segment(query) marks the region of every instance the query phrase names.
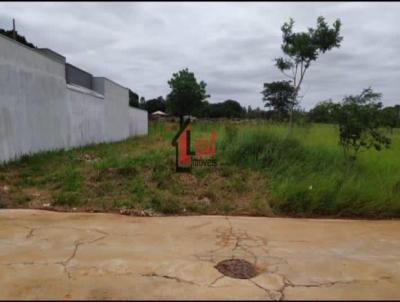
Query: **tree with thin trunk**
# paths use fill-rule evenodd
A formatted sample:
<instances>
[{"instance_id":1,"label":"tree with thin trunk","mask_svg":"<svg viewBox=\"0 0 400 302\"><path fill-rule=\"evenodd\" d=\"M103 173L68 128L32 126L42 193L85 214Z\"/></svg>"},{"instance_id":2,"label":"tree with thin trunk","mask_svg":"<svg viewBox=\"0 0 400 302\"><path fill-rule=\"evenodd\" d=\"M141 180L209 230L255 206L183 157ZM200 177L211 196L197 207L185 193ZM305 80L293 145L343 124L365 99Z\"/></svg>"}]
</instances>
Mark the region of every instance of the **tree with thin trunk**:
<instances>
[{"instance_id":1,"label":"tree with thin trunk","mask_svg":"<svg viewBox=\"0 0 400 302\"><path fill-rule=\"evenodd\" d=\"M281 27L283 43L281 47L285 57L275 58L275 65L283 74L289 78L293 86L293 93L289 100L289 119L291 128L293 124L293 109L298 103L298 95L306 73L310 66L311 62L316 61L319 55L333 48L339 48L343 38L340 34L341 23L338 18L331 27L326 23L324 17L319 16L317 20L317 28L308 28L308 31L293 33L294 22L292 18Z\"/></svg>"},{"instance_id":2,"label":"tree with thin trunk","mask_svg":"<svg viewBox=\"0 0 400 302\"><path fill-rule=\"evenodd\" d=\"M382 121L380 116L382 105L381 101L382 94L375 92L370 88L366 88L358 95L351 95L344 98L342 104L340 104L336 113L336 119L339 126L339 144L342 146L347 165L347 172L349 171L356 159L359 152L363 150L367 150L373 148L379 152L384 147L388 149L391 143L391 139L382 132Z\"/></svg>"},{"instance_id":3,"label":"tree with thin trunk","mask_svg":"<svg viewBox=\"0 0 400 302\"><path fill-rule=\"evenodd\" d=\"M263 100L265 103L265 107L270 107L276 112L278 116L278 120L281 121L286 118L290 110L289 106L291 97L294 91L294 89L290 81L275 81L277 82L265 83L264 88L262 92L263 96Z\"/></svg>"},{"instance_id":4,"label":"tree with thin trunk","mask_svg":"<svg viewBox=\"0 0 400 302\"><path fill-rule=\"evenodd\" d=\"M186 68L176 73L174 73L172 77L168 82L171 89L170 93L167 96L167 107L171 113L180 117L180 124L183 125L183 116L187 115L191 115L197 109L201 107L203 100L210 96L206 92L206 83L202 81L198 82L193 72L191 72Z\"/></svg>"}]
</instances>

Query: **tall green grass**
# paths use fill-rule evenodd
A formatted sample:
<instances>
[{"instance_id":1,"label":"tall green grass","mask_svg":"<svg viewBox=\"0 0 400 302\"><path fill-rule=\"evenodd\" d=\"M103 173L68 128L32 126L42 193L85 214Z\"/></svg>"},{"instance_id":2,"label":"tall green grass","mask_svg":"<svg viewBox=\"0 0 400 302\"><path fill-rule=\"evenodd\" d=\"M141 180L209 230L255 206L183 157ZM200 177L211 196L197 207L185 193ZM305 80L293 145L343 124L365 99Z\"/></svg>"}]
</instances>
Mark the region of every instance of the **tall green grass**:
<instances>
[{"instance_id":1,"label":"tall green grass","mask_svg":"<svg viewBox=\"0 0 400 302\"><path fill-rule=\"evenodd\" d=\"M387 217L400 216L400 134L397 130L392 138L393 143L390 149L381 151L369 150L361 154L352 169L346 172L344 158L338 142L337 129L332 125L314 125L310 127L297 127L290 133L286 126L277 125L250 126L238 127L236 135L232 138L232 129L225 129L221 157L226 159L230 164L248 168L262 170L269 179L269 198L272 208L279 213L309 216L317 215L353 216L376 217Z\"/></svg>"},{"instance_id":2,"label":"tall green grass","mask_svg":"<svg viewBox=\"0 0 400 302\"><path fill-rule=\"evenodd\" d=\"M29 189L35 188L55 205L106 209L118 207L150 208L166 213L176 213L184 208L195 213L220 214L224 213L267 215L274 213L301 216L327 215L352 217L400 217L400 128L393 131L391 148L380 151L370 150L361 153L351 170L347 172L342 150L338 144L338 128L332 125L312 124L297 125L291 132L285 124L268 123L264 121L232 122L215 122L198 120L192 126L192 138L211 138L211 130L215 129L218 167L194 168L193 175L179 175L175 173L175 150L171 142L179 128L178 124L159 122L149 124L149 135L112 143L104 143L71 149L40 153L0 166L0 180L2 186L6 185L10 188L7 197L0 201L0 206L27 205L30 200ZM211 205L205 205L196 201L206 197Z\"/></svg>"}]
</instances>

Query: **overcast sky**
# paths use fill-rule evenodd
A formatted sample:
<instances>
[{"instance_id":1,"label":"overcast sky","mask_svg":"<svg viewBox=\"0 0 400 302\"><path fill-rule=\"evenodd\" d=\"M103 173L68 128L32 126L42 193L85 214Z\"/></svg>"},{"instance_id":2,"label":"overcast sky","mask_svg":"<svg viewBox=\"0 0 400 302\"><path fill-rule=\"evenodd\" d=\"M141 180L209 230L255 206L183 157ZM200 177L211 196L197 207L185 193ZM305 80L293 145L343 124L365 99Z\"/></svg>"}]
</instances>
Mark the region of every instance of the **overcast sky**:
<instances>
[{"instance_id":1,"label":"overcast sky","mask_svg":"<svg viewBox=\"0 0 400 302\"><path fill-rule=\"evenodd\" d=\"M264 82L286 79L274 66L273 59L281 55L281 25L291 17L295 20L295 32L315 25L317 16L323 15L330 24L337 18L341 18L343 41L341 47L324 54L310 67L301 91L304 96L301 105L307 110L319 101L330 98L338 101L345 95L358 93L370 85L375 91L382 92L385 105L400 103L400 3L318 3L314 2L296 3L226 3L188 3L128 3L95 3L0 3L0 28L10 29L13 16L16 20L18 32L39 47L50 48L66 57L67 61L98 76L105 76L131 89L147 99L166 95L169 90L167 82L173 73L186 67L193 71L198 79L206 81L211 103L233 98L245 106L263 107L261 92Z\"/></svg>"}]
</instances>

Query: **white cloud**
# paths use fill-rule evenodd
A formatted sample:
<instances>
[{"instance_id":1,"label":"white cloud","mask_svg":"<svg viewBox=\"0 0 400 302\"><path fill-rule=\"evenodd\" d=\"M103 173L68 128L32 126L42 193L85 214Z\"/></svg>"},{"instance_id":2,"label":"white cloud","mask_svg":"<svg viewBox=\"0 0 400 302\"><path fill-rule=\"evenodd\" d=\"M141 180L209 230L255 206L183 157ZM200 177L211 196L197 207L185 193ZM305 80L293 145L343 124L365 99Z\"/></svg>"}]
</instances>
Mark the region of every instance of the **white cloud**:
<instances>
[{"instance_id":1,"label":"white cloud","mask_svg":"<svg viewBox=\"0 0 400 302\"><path fill-rule=\"evenodd\" d=\"M281 25L291 17L295 19L295 30L302 30L314 25L319 14L325 16L330 23L337 18L342 19L344 40L341 47L323 55L311 66L302 90L305 94L302 105L308 109L318 101L329 98L338 99L345 95L357 93L363 88L370 86L383 93L385 104L400 103L396 81L400 78L398 51L400 46L398 33L400 9L399 3L248 3L121 3L0 3L0 28L10 28L12 17L16 18L19 33L26 36L29 41L40 47L48 47L66 56L68 61L83 68L96 75L109 77L148 98L168 94L167 82L173 73L186 66L194 71L198 79L207 82L212 101L221 101L227 99L236 99L244 105L263 106L260 92L264 82L285 78L273 67L273 59L280 55Z\"/></svg>"}]
</instances>

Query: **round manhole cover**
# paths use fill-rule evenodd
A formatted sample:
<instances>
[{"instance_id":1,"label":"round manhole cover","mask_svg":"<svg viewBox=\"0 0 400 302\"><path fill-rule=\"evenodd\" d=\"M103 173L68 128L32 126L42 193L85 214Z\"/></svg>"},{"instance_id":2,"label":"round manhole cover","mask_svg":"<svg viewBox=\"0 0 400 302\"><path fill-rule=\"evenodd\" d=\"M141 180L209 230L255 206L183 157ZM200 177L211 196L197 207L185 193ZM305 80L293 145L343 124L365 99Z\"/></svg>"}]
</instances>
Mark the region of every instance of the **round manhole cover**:
<instances>
[{"instance_id":1,"label":"round manhole cover","mask_svg":"<svg viewBox=\"0 0 400 302\"><path fill-rule=\"evenodd\" d=\"M216 269L224 275L227 276L234 278L241 279L249 279L256 276L258 273L256 267L248 261L240 259L227 259L229 260L224 260L218 263L215 267Z\"/></svg>"}]
</instances>

